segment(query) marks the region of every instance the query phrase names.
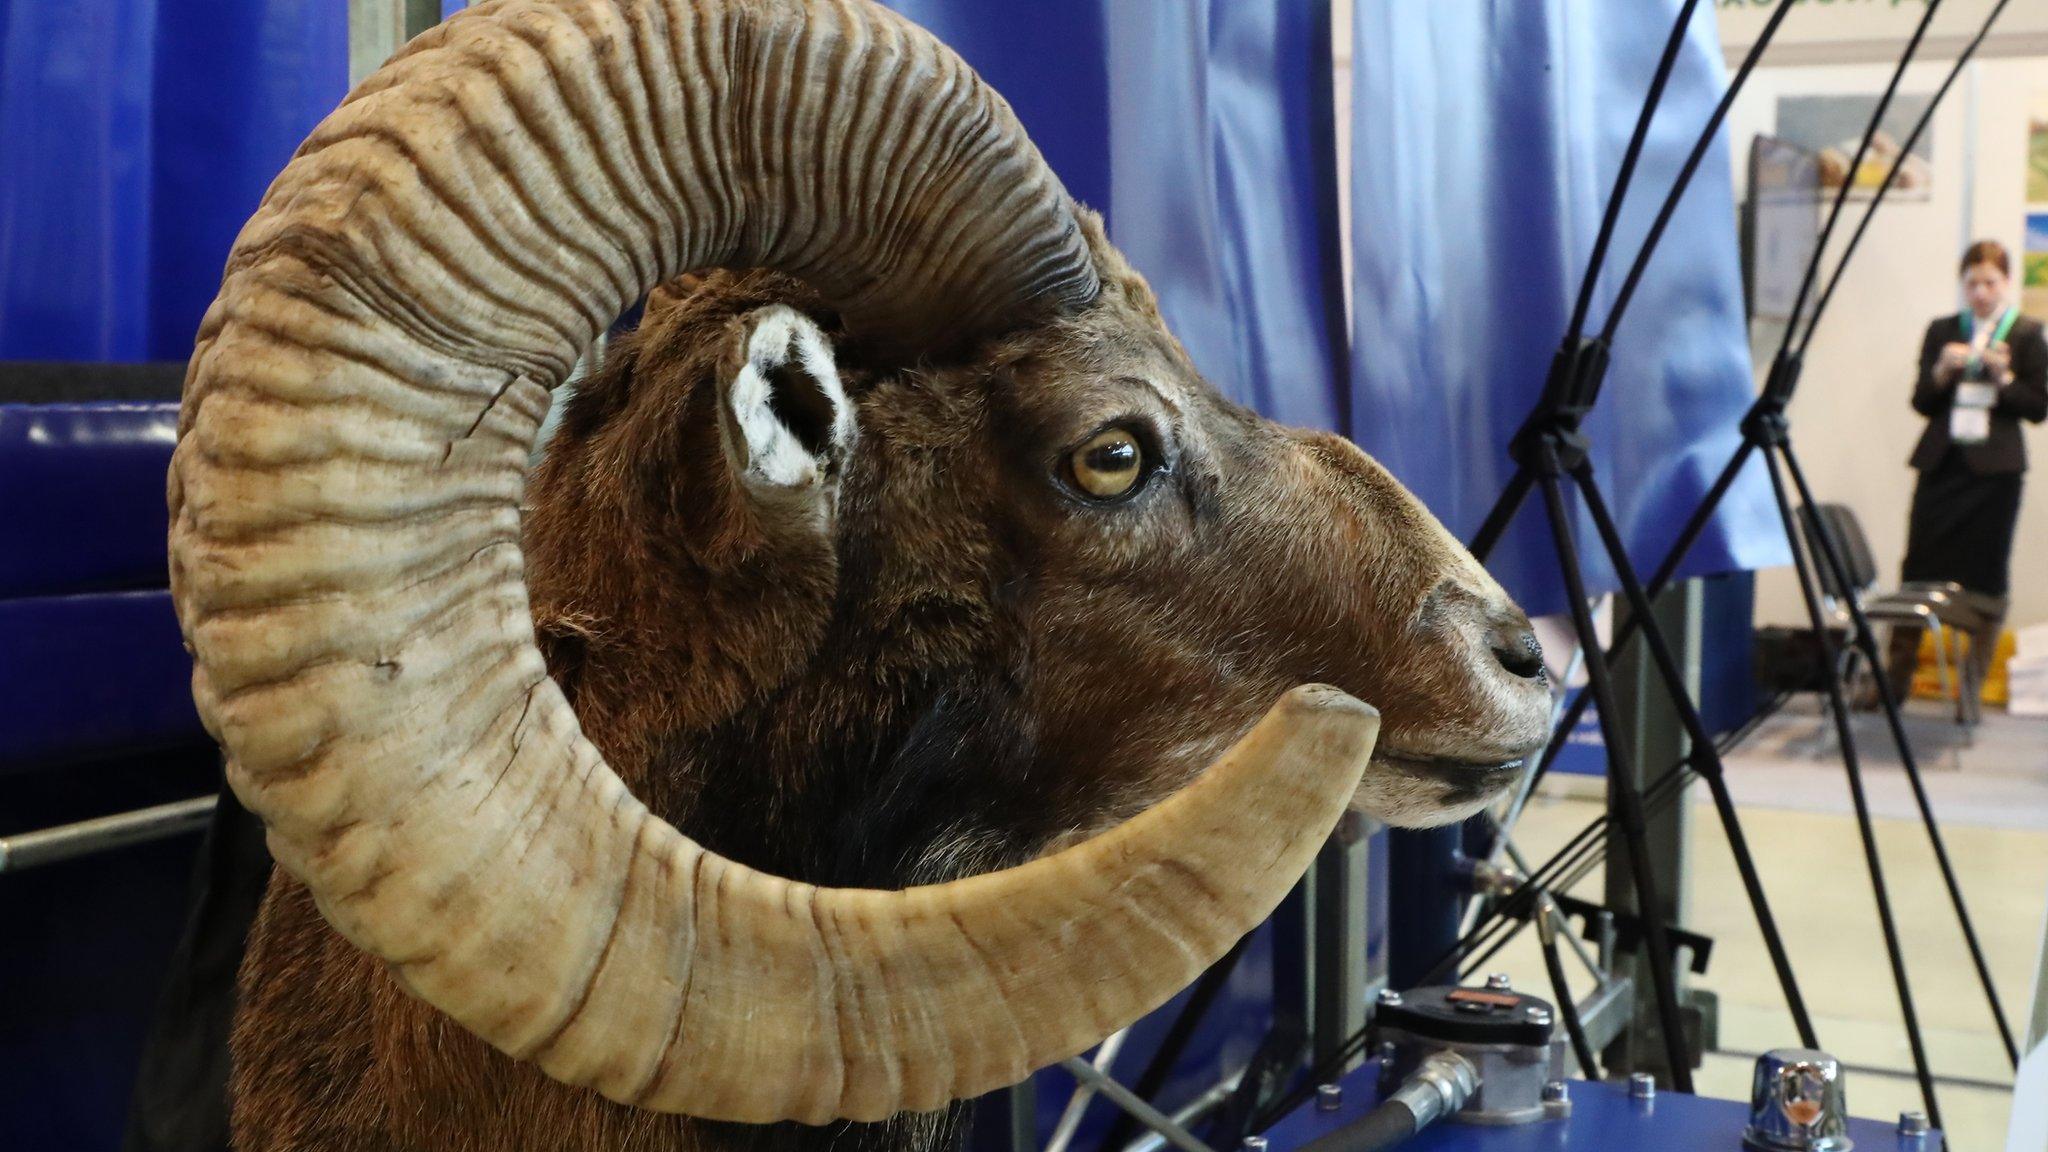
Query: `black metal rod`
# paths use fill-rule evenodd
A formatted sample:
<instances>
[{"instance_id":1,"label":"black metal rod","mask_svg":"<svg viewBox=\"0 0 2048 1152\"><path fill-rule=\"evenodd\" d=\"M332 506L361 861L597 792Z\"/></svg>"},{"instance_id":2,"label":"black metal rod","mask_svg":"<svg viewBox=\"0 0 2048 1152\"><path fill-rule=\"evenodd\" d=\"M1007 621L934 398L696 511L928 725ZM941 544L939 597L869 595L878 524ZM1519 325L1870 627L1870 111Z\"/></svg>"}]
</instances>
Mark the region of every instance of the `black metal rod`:
<instances>
[{"instance_id":1,"label":"black metal rod","mask_svg":"<svg viewBox=\"0 0 2048 1152\"><path fill-rule=\"evenodd\" d=\"M1816 279L1826 248L1861 165L1904 76L1932 20L1941 7L1943 0L1928 0L1926 7L1891 78L1873 110L1871 118L1832 204L1827 218L1817 237L1778 350L1781 357L1789 350Z\"/></svg>"},{"instance_id":2,"label":"black metal rod","mask_svg":"<svg viewBox=\"0 0 2048 1152\"><path fill-rule=\"evenodd\" d=\"M1915 1070L1929 1118L1935 1127L1941 1127L1937 1099L1866 797L1855 736L1840 676L1835 647L1822 609L1815 571L1809 566L1792 505L1774 456L1768 448L1764 457L1810 623L1823 654L1826 690L1848 780L1857 824Z\"/></svg>"},{"instance_id":3,"label":"black metal rod","mask_svg":"<svg viewBox=\"0 0 2048 1152\"><path fill-rule=\"evenodd\" d=\"M1711 521L1720 503L1756 447L1752 441L1745 439L1718 476L1657 568L1645 590L1653 599L1664 591L1688 554ZM1565 745L1592 698L1582 689L1570 701L1539 762L1530 786L1531 790L1544 778ZM1605 658L1612 664L1634 636L1638 625L1632 615L1616 627Z\"/></svg>"},{"instance_id":4,"label":"black metal rod","mask_svg":"<svg viewBox=\"0 0 2048 1152\"><path fill-rule=\"evenodd\" d=\"M1583 274L1564 342L1566 346L1575 345L1583 333L1593 294L1652 121L1685 38L1688 27L1698 5L1698 0L1685 0L1671 28L1608 197L1586 270Z\"/></svg>"},{"instance_id":5,"label":"black metal rod","mask_svg":"<svg viewBox=\"0 0 2048 1152\"><path fill-rule=\"evenodd\" d=\"M1485 562L1529 492L1533 482L1527 470L1519 465L1486 517L1468 549L1481 564Z\"/></svg>"},{"instance_id":6,"label":"black metal rod","mask_svg":"<svg viewBox=\"0 0 2048 1152\"><path fill-rule=\"evenodd\" d=\"M1545 876L1524 883L1515 895L1529 894L1524 908L1507 915L1506 911L1492 923L1499 930L1478 955L1461 965L1453 980L1460 983L1485 967L1488 961L1536 920L1530 909L1548 892L1569 892L1606 860L1613 820L1604 816L1589 823L1580 835L1591 835L1574 850L1558 852L1538 870ZM1683 795L1692 777L1683 761L1660 777L1655 787L1644 791L1645 815L1661 813Z\"/></svg>"},{"instance_id":7,"label":"black metal rod","mask_svg":"<svg viewBox=\"0 0 2048 1152\"><path fill-rule=\"evenodd\" d=\"M1557 942L1557 931L1552 918L1557 915L1555 903L1546 897L1539 903L1535 914L1539 919L1539 944L1559 1014L1565 1026L1571 1046L1584 1078L1595 1080L1600 1079L1600 1066L1586 1034L1577 1004L1570 989Z\"/></svg>"},{"instance_id":8,"label":"black metal rod","mask_svg":"<svg viewBox=\"0 0 2048 1152\"><path fill-rule=\"evenodd\" d=\"M1600 724L1607 747L1609 791L1621 822L1642 929L1644 963L1649 971L1673 1085L1681 1092L1692 1093L1693 1087L1673 969L1674 958L1665 929L1663 905L1648 852L1646 822L1632 755L1619 721L1621 715L1605 661L1595 658L1585 662L1598 707ZM1555 447L1545 442L1539 449L1541 463L1538 478L1574 625L1582 649L1590 654L1601 651L1564 499Z\"/></svg>"},{"instance_id":9,"label":"black metal rod","mask_svg":"<svg viewBox=\"0 0 2048 1152\"><path fill-rule=\"evenodd\" d=\"M1464 968L1466 974L1479 969L1494 953L1529 923L1522 911L1542 892L1569 892L1595 866L1603 862L1611 818L1604 813L1590 821L1569 842L1531 872L1509 899L1499 904L1450 949L1440 963L1451 963L1485 945L1481 941L1505 928L1508 935ZM1659 775L1644 791L1646 812L1658 814L1683 797L1693 775L1688 759L1682 759ZM1791 694L1785 693L1774 698L1748 720L1716 741L1716 750L1724 755L1780 709ZM1430 983L1441 981L1433 975ZM1526 892L1535 894L1522 900Z\"/></svg>"},{"instance_id":10,"label":"black metal rod","mask_svg":"<svg viewBox=\"0 0 2048 1152\"><path fill-rule=\"evenodd\" d=\"M1799 353L1802 357L1809 346L1822 316L1871 221L1949 90L1980 46L2004 10L2009 0L1998 0L1976 35L1960 54L1901 147L1897 156L1859 221L1815 306L1799 344Z\"/></svg>"},{"instance_id":11,"label":"black metal rod","mask_svg":"<svg viewBox=\"0 0 2048 1152\"><path fill-rule=\"evenodd\" d=\"M1794 6L1795 0L1779 0L1778 5L1745 56L1704 126L1666 196L1652 225L1629 268L1619 292L1603 325L1600 340L1610 343L1677 207L1739 93L1781 24Z\"/></svg>"},{"instance_id":12,"label":"black metal rod","mask_svg":"<svg viewBox=\"0 0 2048 1152\"><path fill-rule=\"evenodd\" d=\"M1604 813L1583 827L1568 842L1518 884L1516 888L1436 960L1419 983L1424 985L1460 980L1477 970L1507 942L1488 940L1505 930L1511 937L1527 925L1534 903L1547 891L1568 891L1584 873L1579 870L1572 879L1560 881L1559 877L1582 868L1583 863L1602 854L1613 819ZM1642 792L1646 811L1659 811L1679 794L1687 763L1684 759L1666 770ZM1473 960L1465 959L1481 949L1486 950Z\"/></svg>"},{"instance_id":13,"label":"black metal rod","mask_svg":"<svg viewBox=\"0 0 2048 1152\"><path fill-rule=\"evenodd\" d=\"M1961 930L2007 1054L2016 1070L2019 1062L2018 1050L1941 832L1924 785L1923 776L1904 727L1899 702L1888 679L1870 620L1854 595L1842 597L1852 621L1853 642L1862 649L1873 671L1883 712ZM1820 563L1825 565L1837 588L1847 589L1853 586L1845 579L1847 569L1826 530L1814 532ZM1810 510L1816 507L1811 490L1788 441L1777 446L1778 453L1792 479L1802 505ZM1963 684L1958 692L1970 691L1970 685Z\"/></svg>"},{"instance_id":14,"label":"black metal rod","mask_svg":"<svg viewBox=\"0 0 2048 1152\"><path fill-rule=\"evenodd\" d=\"M1590 462L1580 461L1571 472L1631 609L1629 623L1636 624L1691 746L1689 760L1696 771L1705 779L1741 880L1802 1044L1810 1049L1820 1047L1781 934L1755 866L1755 862L1726 781L1719 752L1687 690L1684 676L1653 613L1652 603L1637 578L1623 542L1594 477Z\"/></svg>"}]
</instances>

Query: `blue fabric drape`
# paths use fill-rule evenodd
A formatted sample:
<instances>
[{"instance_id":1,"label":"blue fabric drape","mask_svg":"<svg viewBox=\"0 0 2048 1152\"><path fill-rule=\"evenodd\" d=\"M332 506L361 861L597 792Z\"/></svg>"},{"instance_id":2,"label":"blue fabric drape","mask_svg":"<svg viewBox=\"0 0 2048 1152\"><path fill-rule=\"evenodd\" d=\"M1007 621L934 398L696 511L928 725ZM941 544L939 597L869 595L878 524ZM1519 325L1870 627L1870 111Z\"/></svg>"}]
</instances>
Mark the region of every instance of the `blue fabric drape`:
<instances>
[{"instance_id":1,"label":"blue fabric drape","mask_svg":"<svg viewBox=\"0 0 2048 1152\"><path fill-rule=\"evenodd\" d=\"M1355 27L1352 180L1354 291L1351 434L1425 500L1460 538L1470 538L1513 470L1505 446L1535 400L1564 329L1612 181L1680 0L1529 0L1525 3L1413 5L1391 0L1360 0ZM1726 139L1707 155L1618 333L1607 389L1589 424L1598 472L1636 562L1645 567L1659 560L1738 442L1735 423L1753 394ZM1591 316L1596 330L1660 201L1725 84L1712 5L1699 7L1642 157ZM1764 480L1754 469L1740 480L1686 568L1690 574L1782 564L1787 558ZM1561 612L1565 597L1540 509L1527 507L1488 564L1531 612ZM1593 587L1616 588L1583 516L1577 530Z\"/></svg>"},{"instance_id":2,"label":"blue fabric drape","mask_svg":"<svg viewBox=\"0 0 2048 1152\"><path fill-rule=\"evenodd\" d=\"M892 5L958 50L1011 104L1073 195L1104 214L1111 237L1158 291L1165 317L1205 375L1229 396L1285 422L1341 431L1347 422L1348 396L1342 385L1342 289L1337 243L1327 0L1134 4L1108 0L1047 0L1029 5L987 5L955 0L900 0Z\"/></svg>"},{"instance_id":3,"label":"blue fabric drape","mask_svg":"<svg viewBox=\"0 0 2048 1152\"><path fill-rule=\"evenodd\" d=\"M123 361L185 358L236 231L303 136L343 96L346 82L346 5L321 0L0 0L0 359Z\"/></svg>"}]
</instances>

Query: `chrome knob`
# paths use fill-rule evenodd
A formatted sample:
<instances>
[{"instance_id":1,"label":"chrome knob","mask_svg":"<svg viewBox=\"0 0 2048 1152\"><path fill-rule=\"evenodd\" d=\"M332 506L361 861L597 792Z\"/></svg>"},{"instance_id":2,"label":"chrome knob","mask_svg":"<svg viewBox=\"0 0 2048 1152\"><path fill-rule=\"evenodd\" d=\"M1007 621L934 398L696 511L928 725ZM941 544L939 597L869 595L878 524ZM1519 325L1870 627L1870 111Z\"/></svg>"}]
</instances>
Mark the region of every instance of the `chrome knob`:
<instances>
[{"instance_id":1,"label":"chrome knob","mask_svg":"<svg viewBox=\"0 0 2048 1152\"><path fill-rule=\"evenodd\" d=\"M1853 1145L1847 1134L1847 1116L1843 1078L1839 1063L1827 1053L1808 1049L1787 1048L1770 1051L1757 1059L1753 1079L1751 1117L1744 1136L1745 1146L1765 1152L1847 1152Z\"/></svg>"}]
</instances>

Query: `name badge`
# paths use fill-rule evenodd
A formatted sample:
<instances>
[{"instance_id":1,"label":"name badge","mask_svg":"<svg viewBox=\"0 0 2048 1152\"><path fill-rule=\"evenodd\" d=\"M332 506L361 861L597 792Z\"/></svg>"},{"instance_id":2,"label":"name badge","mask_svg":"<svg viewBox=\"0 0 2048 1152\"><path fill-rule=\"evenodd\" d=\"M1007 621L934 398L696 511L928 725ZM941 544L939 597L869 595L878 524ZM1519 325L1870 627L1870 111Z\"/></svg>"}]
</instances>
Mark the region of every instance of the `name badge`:
<instances>
[{"instance_id":1,"label":"name badge","mask_svg":"<svg viewBox=\"0 0 2048 1152\"><path fill-rule=\"evenodd\" d=\"M1995 385L1979 382L1964 382L1957 385L1950 418L1950 436L1955 443L1966 445L1982 443L1990 436L1990 408L1996 403L1998 390Z\"/></svg>"}]
</instances>

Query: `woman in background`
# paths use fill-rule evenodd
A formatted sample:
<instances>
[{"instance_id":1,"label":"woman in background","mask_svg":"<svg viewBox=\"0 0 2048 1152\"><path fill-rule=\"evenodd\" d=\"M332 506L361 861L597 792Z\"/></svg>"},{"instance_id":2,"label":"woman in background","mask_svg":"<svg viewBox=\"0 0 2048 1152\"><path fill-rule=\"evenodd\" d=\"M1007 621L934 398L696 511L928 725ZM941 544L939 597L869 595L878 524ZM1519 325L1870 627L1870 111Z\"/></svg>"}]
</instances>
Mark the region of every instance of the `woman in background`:
<instances>
[{"instance_id":1,"label":"woman in background","mask_svg":"<svg viewBox=\"0 0 2048 1152\"><path fill-rule=\"evenodd\" d=\"M1963 311L1933 320L1924 338L1912 405L1928 421L1909 462L1920 473L1912 500L1902 581L1953 581L1965 589L1964 602L1985 620L1971 635L1970 664L1981 687L2008 608L2009 564L2027 459L2019 421L2041 422L2048 414L2048 349L2041 322L2021 316L2009 297L2011 262L2005 247L1993 241L1980 241L1967 248L1960 265ZM1890 680L1901 699L1909 689L1920 644L1920 627L1895 626L1890 643Z\"/></svg>"}]
</instances>

